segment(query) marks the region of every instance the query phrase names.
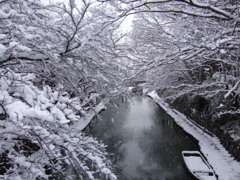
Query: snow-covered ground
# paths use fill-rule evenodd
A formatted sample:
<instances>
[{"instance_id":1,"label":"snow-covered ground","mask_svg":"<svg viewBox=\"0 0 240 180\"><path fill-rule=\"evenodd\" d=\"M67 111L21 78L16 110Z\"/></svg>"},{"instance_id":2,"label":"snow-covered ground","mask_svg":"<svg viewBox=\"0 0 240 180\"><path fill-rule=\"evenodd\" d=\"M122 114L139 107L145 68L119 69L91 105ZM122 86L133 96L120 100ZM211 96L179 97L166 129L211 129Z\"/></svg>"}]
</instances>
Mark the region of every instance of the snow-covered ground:
<instances>
[{"instance_id":1,"label":"snow-covered ground","mask_svg":"<svg viewBox=\"0 0 240 180\"><path fill-rule=\"evenodd\" d=\"M239 180L240 178L240 163L235 160L234 159L226 150L221 144L218 138L210 133L207 133L207 132L204 128L200 126L195 124L183 114L174 109L173 109L159 97L155 91L153 91L147 94L158 104L174 119L176 123L184 129L187 133L191 134L194 138L198 140L201 151L207 159L208 161L212 166L219 178L219 180Z\"/></svg>"}]
</instances>

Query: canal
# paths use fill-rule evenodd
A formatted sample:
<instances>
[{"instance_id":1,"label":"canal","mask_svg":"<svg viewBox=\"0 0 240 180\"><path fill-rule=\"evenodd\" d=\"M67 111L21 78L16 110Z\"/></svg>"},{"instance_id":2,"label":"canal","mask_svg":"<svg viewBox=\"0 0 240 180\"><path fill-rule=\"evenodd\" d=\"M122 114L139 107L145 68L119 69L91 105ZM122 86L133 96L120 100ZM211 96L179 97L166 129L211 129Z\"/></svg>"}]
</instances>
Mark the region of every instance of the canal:
<instances>
[{"instance_id":1,"label":"canal","mask_svg":"<svg viewBox=\"0 0 240 180\"><path fill-rule=\"evenodd\" d=\"M111 156L116 167L116 173L120 180L126 180L124 179L135 180L185 180L189 179L182 166L183 162L181 154L182 150L199 150L198 144L175 123L173 119L168 116L163 109L162 109L149 98L142 96L136 96L127 100L117 108L114 107L100 113L99 117L92 122L92 128L87 131L107 145L107 149Z\"/></svg>"}]
</instances>

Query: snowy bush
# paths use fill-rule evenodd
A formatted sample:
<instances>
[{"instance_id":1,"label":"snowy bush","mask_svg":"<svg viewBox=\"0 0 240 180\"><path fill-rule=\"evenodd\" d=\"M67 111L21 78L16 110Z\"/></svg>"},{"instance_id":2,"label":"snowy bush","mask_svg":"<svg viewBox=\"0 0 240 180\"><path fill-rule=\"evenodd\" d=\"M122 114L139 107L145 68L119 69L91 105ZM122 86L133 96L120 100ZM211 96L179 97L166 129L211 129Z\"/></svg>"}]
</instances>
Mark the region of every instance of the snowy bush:
<instances>
[{"instance_id":1,"label":"snowy bush","mask_svg":"<svg viewBox=\"0 0 240 180\"><path fill-rule=\"evenodd\" d=\"M31 80L35 77L30 74L18 74L8 69L0 71L0 155L1 159L0 164L0 178L5 179L93 179L97 177L104 177L104 179L116 179L115 175L112 173L111 162L107 159L104 145L93 138L84 135L79 128L78 123L82 122L86 113L79 102L77 98L70 99L67 94L60 91L53 91L50 87L46 86L41 90L34 86Z\"/></svg>"}]
</instances>

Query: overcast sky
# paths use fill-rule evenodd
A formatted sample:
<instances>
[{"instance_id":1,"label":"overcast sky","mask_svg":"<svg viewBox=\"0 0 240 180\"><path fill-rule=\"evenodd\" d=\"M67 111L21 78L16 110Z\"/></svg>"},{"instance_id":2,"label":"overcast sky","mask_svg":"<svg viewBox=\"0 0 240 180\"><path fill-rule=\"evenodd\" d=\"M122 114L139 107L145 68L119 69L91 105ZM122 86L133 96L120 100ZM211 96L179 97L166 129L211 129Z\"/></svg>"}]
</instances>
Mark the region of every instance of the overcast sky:
<instances>
[{"instance_id":1,"label":"overcast sky","mask_svg":"<svg viewBox=\"0 0 240 180\"><path fill-rule=\"evenodd\" d=\"M126 17L122 24L121 23L121 28L123 32L130 32L132 29L132 25L133 15ZM51 3L59 2L63 2L67 3L69 0L41 0L42 2L47 4L53 2ZM80 3L80 0L75 0L75 2L77 5L79 1Z\"/></svg>"}]
</instances>

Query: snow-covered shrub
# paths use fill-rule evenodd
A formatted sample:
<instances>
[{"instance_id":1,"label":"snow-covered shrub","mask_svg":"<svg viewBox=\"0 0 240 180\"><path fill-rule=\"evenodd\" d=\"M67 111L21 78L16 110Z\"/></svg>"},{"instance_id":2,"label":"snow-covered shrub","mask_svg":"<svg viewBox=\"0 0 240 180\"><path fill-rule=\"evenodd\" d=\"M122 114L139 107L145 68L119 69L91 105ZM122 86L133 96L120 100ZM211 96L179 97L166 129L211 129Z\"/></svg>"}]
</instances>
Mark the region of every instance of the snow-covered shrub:
<instances>
[{"instance_id":1,"label":"snow-covered shrub","mask_svg":"<svg viewBox=\"0 0 240 180\"><path fill-rule=\"evenodd\" d=\"M79 124L84 123L84 117L86 113L79 102L77 98L70 99L67 94L60 91L53 91L50 87L46 86L41 90L34 86L31 80L35 77L31 74L17 74L10 70L0 70L0 105L1 109L0 130L0 178L3 179L93 179L96 177L104 177L104 179L116 179L115 175L112 173L111 162L107 159L107 155L104 144L91 137L85 136L81 131Z\"/></svg>"}]
</instances>

